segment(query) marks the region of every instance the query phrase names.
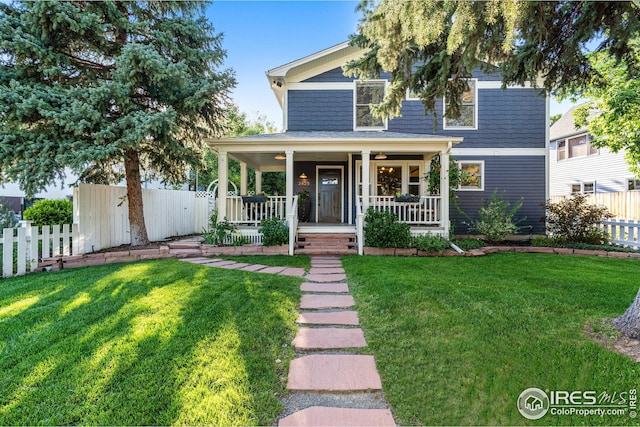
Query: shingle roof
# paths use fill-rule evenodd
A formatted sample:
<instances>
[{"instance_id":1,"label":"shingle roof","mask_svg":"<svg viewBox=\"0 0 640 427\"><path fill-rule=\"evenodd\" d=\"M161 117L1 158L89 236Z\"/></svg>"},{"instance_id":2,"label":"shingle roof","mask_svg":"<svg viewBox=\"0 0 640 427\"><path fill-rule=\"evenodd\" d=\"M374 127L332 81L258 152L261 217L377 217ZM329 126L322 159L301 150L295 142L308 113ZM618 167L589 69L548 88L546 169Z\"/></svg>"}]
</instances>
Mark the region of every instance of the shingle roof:
<instances>
[{"instance_id":1,"label":"shingle roof","mask_svg":"<svg viewBox=\"0 0 640 427\"><path fill-rule=\"evenodd\" d=\"M558 139L587 132L587 127L576 128L575 122L573 114L575 110L585 104L575 105L570 109L550 127L550 141L554 141ZM598 113L592 112L589 117L594 117Z\"/></svg>"}]
</instances>

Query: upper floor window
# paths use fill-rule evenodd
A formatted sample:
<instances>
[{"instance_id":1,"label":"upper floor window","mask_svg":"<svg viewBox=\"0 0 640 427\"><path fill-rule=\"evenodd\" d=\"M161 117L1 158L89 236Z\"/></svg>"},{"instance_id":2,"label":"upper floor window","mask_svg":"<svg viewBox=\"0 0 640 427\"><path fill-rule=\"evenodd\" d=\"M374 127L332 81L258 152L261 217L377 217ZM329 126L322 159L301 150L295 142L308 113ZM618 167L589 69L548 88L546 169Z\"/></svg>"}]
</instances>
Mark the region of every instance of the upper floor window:
<instances>
[{"instance_id":1,"label":"upper floor window","mask_svg":"<svg viewBox=\"0 0 640 427\"><path fill-rule=\"evenodd\" d=\"M598 152L597 148L591 144L591 138L586 134L557 141L557 160L559 161L567 159L597 154Z\"/></svg>"},{"instance_id":2,"label":"upper floor window","mask_svg":"<svg viewBox=\"0 0 640 427\"><path fill-rule=\"evenodd\" d=\"M480 191L484 190L484 161L458 161L458 165L462 172L462 180L458 189L463 190Z\"/></svg>"},{"instance_id":3,"label":"upper floor window","mask_svg":"<svg viewBox=\"0 0 640 427\"><path fill-rule=\"evenodd\" d=\"M476 79L470 79L467 84L468 86L461 96L460 118L452 119L444 117L444 129L462 129L473 130L477 129L477 114L478 110L477 95L477 88ZM443 115L446 115L446 100L445 98Z\"/></svg>"},{"instance_id":4,"label":"upper floor window","mask_svg":"<svg viewBox=\"0 0 640 427\"><path fill-rule=\"evenodd\" d=\"M386 129L386 121L373 115L371 111L372 107L382 102L385 94L385 89L386 81L355 81L355 87L354 130L382 130Z\"/></svg>"}]
</instances>

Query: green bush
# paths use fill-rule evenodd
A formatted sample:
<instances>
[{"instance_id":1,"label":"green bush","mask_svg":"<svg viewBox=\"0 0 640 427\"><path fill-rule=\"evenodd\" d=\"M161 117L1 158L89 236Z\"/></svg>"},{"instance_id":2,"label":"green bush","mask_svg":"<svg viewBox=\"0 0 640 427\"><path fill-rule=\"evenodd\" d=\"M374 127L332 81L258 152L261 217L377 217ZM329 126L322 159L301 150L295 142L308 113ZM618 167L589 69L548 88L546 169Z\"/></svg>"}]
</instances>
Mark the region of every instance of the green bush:
<instances>
[{"instance_id":1,"label":"green bush","mask_svg":"<svg viewBox=\"0 0 640 427\"><path fill-rule=\"evenodd\" d=\"M63 199L57 199L55 200L41 200L37 201L29 208L24 211L23 219L31 221L33 226L73 224L73 204L71 201Z\"/></svg>"},{"instance_id":2,"label":"green bush","mask_svg":"<svg viewBox=\"0 0 640 427\"><path fill-rule=\"evenodd\" d=\"M397 216L392 212L385 210L381 211L371 208L366 211L364 231L365 243L368 247L389 248L406 248L411 247L412 241L409 224L398 222Z\"/></svg>"},{"instance_id":3,"label":"green bush","mask_svg":"<svg viewBox=\"0 0 640 427\"><path fill-rule=\"evenodd\" d=\"M275 217L266 218L261 221L259 232L263 235L262 242L263 246L276 246L288 243L289 239L289 231L287 223L282 219Z\"/></svg>"},{"instance_id":4,"label":"green bush","mask_svg":"<svg viewBox=\"0 0 640 427\"><path fill-rule=\"evenodd\" d=\"M586 195L580 194L576 194L557 203L547 201L544 206L546 213L547 232L554 238L570 243L604 244L609 242L609 237L605 231L599 228L604 219L613 217L606 207L602 207L588 204Z\"/></svg>"},{"instance_id":5,"label":"green bush","mask_svg":"<svg viewBox=\"0 0 640 427\"><path fill-rule=\"evenodd\" d=\"M523 203L522 197L513 207L497 195L497 189L491 197L479 211L479 219L471 222L470 231L475 231L485 236L486 241L493 243L503 241L507 235L517 233L520 227L516 224L524 218L517 221L514 220L515 215L521 207Z\"/></svg>"},{"instance_id":6,"label":"green bush","mask_svg":"<svg viewBox=\"0 0 640 427\"><path fill-rule=\"evenodd\" d=\"M444 237L439 235L421 235L413 237L412 242L412 246L413 246L420 250L428 252L437 252L442 253L446 249L450 247L450 241Z\"/></svg>"},{"instance_id":7,"label":"green bush","mask_svg":"<svg viewBox=\"0 0 640 427\"><path fill-rule=\"evenodd\" d=\"M486 245L482 240L470 238L465 238L463 239L456 239L453 243L461 249L467 251L480 248Z\"/></svg>"},{"instance_id":8,"label":"green bush","mask_svg":"<svg viewBox=\"0 0 640 427\"><path fill-rule=\"evenodd\" d=\"M203 230L203 236L206 243L217 246L223 246L226 242L231 241L235 247L249 242L248 238L236 234L238 228L233 224L229 223L226 218L220 222L217 221L217 211L211 216L208 230Z\"/></svg>"}]
</instances>

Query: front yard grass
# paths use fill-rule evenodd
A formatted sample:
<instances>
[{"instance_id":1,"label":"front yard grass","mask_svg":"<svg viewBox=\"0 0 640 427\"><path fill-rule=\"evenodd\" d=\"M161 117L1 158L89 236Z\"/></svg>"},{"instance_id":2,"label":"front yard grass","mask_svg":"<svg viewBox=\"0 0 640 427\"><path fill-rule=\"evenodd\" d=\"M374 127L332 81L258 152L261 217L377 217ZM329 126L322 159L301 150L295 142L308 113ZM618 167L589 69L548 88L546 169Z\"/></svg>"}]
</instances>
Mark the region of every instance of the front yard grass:
<instances>
[{"instance_id":1,"label":"front yard grass","mask_svg":"<svg viewBox=\"0 0 640 427\"><path fill-rule=\"evenodd\" d=\"M457 258L344 257L343 262L369 347L365 350L375 355L385 394L395 415L402 425L630 425L638 422L628 416L572 416L547 414L535 422L522 417L515 406L522 390L534 387L544 390L591 391L612 395L638 388L640 365L621 355L609 351L592 342L584 333L586 324L622 314L632 301L640 286L639 261L537 254L498 254L479 258Z\"/></svg>"},{"instance_id":2,"label":"front yard grass","mask_svg":"<svg viewBox=\"0 0 640 427\"><path fill-rule=\"evenodd\" d=\"M304 268L307 272L311 267L311 260L309 256L305 255L297 255L293 256L283 255L244 255L238 256L220 255L216 255L211 258L231 260L238 262L252 264L259 264L269 266L287 267L298 268Z\"/></svg>"},{"instance_id":3,"label":"front yard grass","mask_svg":"<svg viewBox=\"0 0 640 427\"><path fill-rule=\"evenodd\" d=\"M284 393L289 360L295 355L289 346L295 332L296 307L300 297L298 278L216 269L170 260L164 260L59 271L0 280L0 425L271 425L281 409L277 396Z\"/></svg>"}]
</instances>

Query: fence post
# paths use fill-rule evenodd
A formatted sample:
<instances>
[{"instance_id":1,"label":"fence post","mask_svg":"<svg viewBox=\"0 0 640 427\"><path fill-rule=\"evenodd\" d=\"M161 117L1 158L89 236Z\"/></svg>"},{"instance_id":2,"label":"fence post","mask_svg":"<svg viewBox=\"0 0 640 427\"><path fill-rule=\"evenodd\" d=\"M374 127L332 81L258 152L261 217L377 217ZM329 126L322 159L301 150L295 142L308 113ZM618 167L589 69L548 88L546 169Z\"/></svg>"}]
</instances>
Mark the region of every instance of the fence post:
<instances>
[{"instance_id":1,"label":"fence post","mask_svg":"<svg viewBox=\"0 0 640 427\"><path fill-rule=\"evenodd\" d=\"M50 256L50 244L51 246L50 237L50 225L46 225L41 227L42 233L41 237L42 243L42 258L49 258Z\"/></svg>"},{"instance_id":2,"label":"fence post","mask_svg":"<svg viewBox=\"0 0 640 427\"><path fill-rule=\"evenodd\" d=\"M4 228L3 231L3 241L2 239L3 247L3 277L11 277L13 274L13 255L14 233L14 228Z\"/></svg>"},{"instance_id":3,"label":"fence post","mask_svg":"<svg viewBox=\"0 0 640 427\"><path fill-rule=\"evenodd\" d=\"M60 225L56 224L52 226L53 230L52 237L53 235L53 251L52 255L55 257L60 255Z\"/></svg>"},{"instance_id":4,"label":"fence post","mask_svg":"<svg viewBox=\"0 0 640 427\"><path fill-rule=\"evenodd\" d=\"M17 260L17 270L16 275L24 275L26 272L26 258L27 254L26 235L26 228L22 227L17 229L17 249L18 253Z\"/></svg>"},{"instance_id":5,"label":"fence post","mask_svg":"<svg viewBox=\"0 0 640 427\"><path fill-rule=\"evenodd\" d=\"M27 256L29 264L29 271L33 272L37 269L39 258L38 244L39 240L39 227L35 226L27 227L27 233L28 247Z\"/></svg>"}]
</instances>

